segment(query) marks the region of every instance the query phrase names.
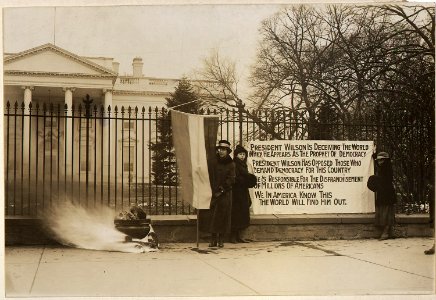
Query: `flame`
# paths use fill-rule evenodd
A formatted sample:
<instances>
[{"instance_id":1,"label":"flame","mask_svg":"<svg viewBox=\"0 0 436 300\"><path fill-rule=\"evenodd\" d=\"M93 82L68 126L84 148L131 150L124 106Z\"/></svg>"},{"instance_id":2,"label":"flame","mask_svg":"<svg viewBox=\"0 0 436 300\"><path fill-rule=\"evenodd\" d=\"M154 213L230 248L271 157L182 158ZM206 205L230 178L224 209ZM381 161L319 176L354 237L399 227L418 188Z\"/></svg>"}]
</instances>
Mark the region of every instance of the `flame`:
<instances>
[{"instance_id":1,"label":"flame","mask_svg":"<svg viewBox=\"0 0 436 300\"><path fill-rule=\"evenodd\" d=\"M62 244L79 248L94 250L119 251L119 252L140 253L153 251L157 250L150 248L147 244L135 239L131 242L125 242L126 235L115 229L114 224L115 212L110 208L103 206L96 208L87 208L69 201L65 201L61 204L51 207L51 209L45 212L44 218L47 228L55 235L52 237Z\"/></svg>"}]
</instances>

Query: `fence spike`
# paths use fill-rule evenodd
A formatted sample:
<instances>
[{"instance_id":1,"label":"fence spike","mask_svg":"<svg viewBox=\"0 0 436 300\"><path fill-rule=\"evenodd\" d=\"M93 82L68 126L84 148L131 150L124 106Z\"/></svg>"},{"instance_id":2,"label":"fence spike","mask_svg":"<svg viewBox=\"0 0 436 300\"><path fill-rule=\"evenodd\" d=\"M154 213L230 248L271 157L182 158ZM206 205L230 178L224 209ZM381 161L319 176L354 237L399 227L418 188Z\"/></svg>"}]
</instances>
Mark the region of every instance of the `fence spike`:
<instances>
[{"instance_id":1,"label":"fence spike","mask_svg":"<svg viewBox=\"0 0 436 300\"><path fill-rule=\"evenodd\" d=\"M307 129L303 126L308 123L303 123L305 119L309 118L307 116L308 112L306 111L301 111L293 110L295 111L287 110L281 110L273 112L269 111L261 110L263 111L257 111L253 110L253 114L259 115L262 117L261 120L260 124L265 124L266 122L270 122L270 120L264 118L264 116L268 118L272 116L274 116L278 119L274 121L277 122L281 122L279 123L274 123L277 124L283 124L282 121L282 111L284 115L285 114L286 114L286 118L292 117L293 118L302 118L291 121L295 123L291 124L286 124L286 132L282 133L281 131L279 137L279 132L277 132L277 135L270 136L272 135L258 126L257 120L255 121L247 121L247 132L249 132L250 131L248 123L249 124L253 124L252 129L252 133L250 132L250 136L251 138L251 133L254 137L255 136L257 135L259 139L264 140L279 138L281 138L283 134L286 134L286 137L290 139L305 139L307 134L306 130ZM60 104L58 103L42 103L41 101L40 105L36 100L35 103L30 102L28 105L29 106L29 110L34 109L35 109L36 106L36 110L37 112L39 108L39 106L44 107L44 115L39 115L38 112L36 113L32 113L27 116L29 120L34 120L37 122L43 118L46 120L48 119L45 113L45 111L49 105L51 109L52 108L57 105L58 111L61 109L61 105L63 105L64 109L68 111L68 105L65 103ZM402 121L400 120L395 121L393 125L394 130L397 130L396 127L401 128L401 126L408 126L407 129L411 126L424 126L422 125L415 123L422 120L416 120L416 115L411 114L414 112L406 112L401 111L399 111L404 113ZM220 115L221 113L221 124L227 124L231 126L230 124L235 124L235 121L231 119L232 118L226 120L222 117L222 113L225 111L230 111L225 109L213 108L214 107L210 108L206 108L208 112L213 109L215 113L219 112ZM164 122L165 125L170 123L166 123L168 120L157 115L156 116L149 116L151 117L146 121L149 121L149 124L155 124L158 122ZM35 144L39 141L40 141L39 137L46 139L47 137L51 138L49 134L56 134L54 130L53 132L54 122L53 124L49 126L53 128L49 131L47 128L47 133L45 136L39 135L38 136L35 141L34 139L33 141L33 134L32 136L32 140ZM9 109L13 106L17 106L19 105L22 109L23 105L26 107L26 103L25 105L22 101L17 102L14 104L13 100L6 102L6 108L9 114ZM370 124L363 124L364 126L368 126L369 136L371 137L373 133L374 135L378 133L376 132L377 126L376 128L377 124L373 123ZM340 128L339 126L344 126L346 130L346 128L351 124L347 124L347 122L335 120L335 118L334 118L330 120L333 124L334 126L338 126L338 128ZM82 116L76 116L75 115L74 120L79 120L77 125L81 124L80 125L82 129L84 125L82 125L80 121L86 119ZM103 118L106 120L110 119L109 120L108 124L114 124L110 121L114 120L117 125L119 119L117 118ZM148 140L144 140L148 137L150 144L152 140L152 135L145 137L144 133L144 138L143 145L147 145L146 144ZM105 140L104 139L103 144L107 143L111 145L116 143L116 141L114 140ZM387 151L392 152L393 155L397 154L398 156L398 151L394 153L395 149L390 148L385 145ZM71 134L74 132L80 132L78 127L74 126L75 127L70 129L73 129L67 133ZM328 131L331 125L332 124L328 124L325 128L320 128L322 129L321 133L324 134L324 131ZM390 129L391 131L390 126L391 125L393 124L381 124L383 125L379 125L381 129L386 128L385 126L389 126L389 131ZM103 130L96 130L95 129L94 134L103 134ZM423 127L418 127L417 130L418 132L415 134L421 134L422 130L425 130L421 128ZM424 155L429 155L426 149L421 150L419 149ZM116 156L113 156L113 153L110 153L110 158L113 160L111 161L116 160ZM231 142L236 144L235 139L237 138L230 136L229 135L229 139L230 141L233 137L233 142ZM60 116L65 120L72 119L68 116ZM33 149L32 152L32 156L34 160L38 159L38 155L33 156ZM143 105L142 110L143 115L147 109ZM169 110L165 107L163 107L162 110L164 112L168 112ZM408 138L408 140L410 140L409 133L406 133L408 134L404 136L404 138ZM375 115L369 115L368 118L373 120L374 116ZM413 124L402 124L409 120ZM152 107L148 107L150 114L151 115L152 109ZM155 158L151 155L149 157L150 161ZM366 120L367 115L363 116L362 115L363 120ZM387 115L384 115L383 114L384 118L388 118L391 116ZM71 105L71 108L74 113L74 105ZM150 133L153 128L153 125L150 125ZM105 107L101 105L101 109L104 111ZM108 111L110 111L112 106L108 106ZM135 107L135 112L137 112L139 107ZM145 123L145 119L142 120L143 127ZM394 137L396 132L397 131L393 131L392 133ZM412 154L414 154L419 155L418 151L414 151L416 152ZM95 104L94 106L94 110L95 112L97 106ZM118 111L118 107L116 106L114 111ZM165 152L166 156L170 154L170 152ZM294 124L298 121L302 123L300 124ZM62 128L62 126L60 126L60 121L58 125L59 127L57 128ZM150 186L154 186L153 183L152 184L149 180ZM46 124L40 123L45 128ZM171 173L167 173L167 177L170 178L169 175ZM160 107L159 110L156 106L156 111L160 111ZM114 130L116 128L113 128L109 126L110 129ZM337 138L335 133L335 136L332 135L333 138ZM34 126L34 123L30 123L30 125ZM344 133L346 134L350 134L348 131ZM200 110L204 112L205 109L201 108L203 109ZM80 162L80 157L84 157L79 155L79 160ZM382 135L385 133L381 132L380 134ZM55 147L52 151L56 151ZM46 168L45 170L47 171L50 169ZM150 174L152 174L152 170L150 170ZM361 122L361 120L354 120L357 121ZM118 128L116 124L114 127ZM68 144L72 146L75 144ZM114 185L115 181L111 183ZM10 118L10 116L9 115L6 117ZM109 186L109 191L111 187L112 186ZM390 119L386 119L387 122ZM351 126L355 126L352 123ZM352 132L351 132L351 134L356 134ZM413 150L416 148L410 148ZM45 151L42 148L41 151ZM103 153L103 151L105 149L101 149ZM144 158L146 156L142 156L144 160ZM77 102L76 107L76 109L78 104ZM144 127L144 132L146 131ZM110 179L107 180L110 182ZM81 107L83 104L79 106ZM47 122L47 126L49 125ZM351 128L353 127L349 127L347 128ZM151 151L148 153L152 153ZM75 170L79 171L78 169ZM108 174L110 175L109 171ZM117 201L116 204L118 204ZM158 130L160 129L155 129ZM118 132L120 131L115 131ZM424 133L427 134L429 133ZM46 145L49 146L51 145ZM111 149L113 148L108 148ZM162 152L164 151L163 149ZM170 196L171 198L171 193ZM177 215L177 210L176 213ZM144 147L145 150L145 146Z\"/></svg>"}]
</instances>

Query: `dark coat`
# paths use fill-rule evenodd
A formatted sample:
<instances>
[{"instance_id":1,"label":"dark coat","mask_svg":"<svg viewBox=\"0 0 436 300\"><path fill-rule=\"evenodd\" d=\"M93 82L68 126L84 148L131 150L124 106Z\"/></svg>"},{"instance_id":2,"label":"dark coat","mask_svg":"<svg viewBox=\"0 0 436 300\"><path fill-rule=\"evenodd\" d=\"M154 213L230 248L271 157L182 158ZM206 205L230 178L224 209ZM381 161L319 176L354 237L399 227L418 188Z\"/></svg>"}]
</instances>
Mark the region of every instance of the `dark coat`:
<instances>
[{"instance_id":1,"label":"dark coat","mask_svg":"<svg viewBox=\"0 0 436 300\"><path fill-rule=\"evenodd\" d=\"M393 172L391 163L390 159L386 159L386 160L380 167L376 162L375 167L376 174L379 178L379 185L377 189L376 200L376 205L393 205L396 201L396 195L395 190L393 184Z\"/></svg>"},{"instance_id":2,"label":"dark coat","mask_svg":"<svg viewBox=\"0 0 436 300\"><path fill-rule=\"evenodd\" d=\"M235 174L236 174L235 183L233 187L232 208L231 228L233 232L234 231L244 229L248 227L250 223L250 214L249 210L251 205L251 201L248 188L249 184L249 174L247 164L247 158L248 152L242 147L237 147L234 152ZM236 155L241 152L246 152L246 157L244 161L241 161Z\"/></svg>"},{"instance_id":3,"label":"dark coat","mask_svg":"<svg viewBox=\"0 0 436 300\"><path fill-rule=\"evenodd\" d=\"M235 181L235 167L230 155L222 159L218 157L208 163L209 175L213 195L212 197L210 209L203 214L208 220L203 219L203 225L200 224L204 231L207 231L211 233L217 233L224 234L230 231L232 198L232 188Z\"/></svg>"}]
</instances>

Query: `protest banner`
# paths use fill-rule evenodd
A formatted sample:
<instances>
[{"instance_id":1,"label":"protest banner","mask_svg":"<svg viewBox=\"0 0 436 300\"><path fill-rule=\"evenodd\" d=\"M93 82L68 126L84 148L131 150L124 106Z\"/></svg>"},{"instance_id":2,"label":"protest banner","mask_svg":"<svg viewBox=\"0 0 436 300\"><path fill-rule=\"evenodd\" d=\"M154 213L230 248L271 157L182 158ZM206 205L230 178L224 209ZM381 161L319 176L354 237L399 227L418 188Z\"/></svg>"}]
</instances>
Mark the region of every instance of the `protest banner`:
<instances>
[{"instance_id":1,"label":"protest banner","mask_svg":"<svg viewBox=\"0 0 436 300\"><path fill-rule=\"evenodd\" d=\"M374 168L372 160L374 145L372 141L325 141L311 140L309 141L253 141L248 143L249 159L253 172L258 178L257 186L250 191L254 214L311 214L334 213L369 213L374 212L374 194L367 188L366 183Z\"/></svg>"}]
</instances>

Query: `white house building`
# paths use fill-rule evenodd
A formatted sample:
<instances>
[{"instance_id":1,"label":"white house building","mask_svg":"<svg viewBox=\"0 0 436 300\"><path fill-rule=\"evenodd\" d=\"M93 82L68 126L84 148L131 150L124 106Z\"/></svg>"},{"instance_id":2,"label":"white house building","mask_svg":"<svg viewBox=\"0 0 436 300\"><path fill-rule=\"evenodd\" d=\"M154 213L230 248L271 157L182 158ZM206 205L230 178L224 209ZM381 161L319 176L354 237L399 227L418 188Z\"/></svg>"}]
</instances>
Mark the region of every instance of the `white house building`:
<instances>
[{"instance_id":1,"label":"white house building","mask_svg":"<svg viewBox=\"0 0 436 300\"><path fill-rule=\"evenodd\" d=\"M94 100L94 104L107 106L111 105L136 106L134 105L160 106L164 105L165 100L178 84L179 79L168 79L144 77L142 59L138 57L134 58L132 64L132 74L123 76L118 74L119 64L113 58L101 57L90 57L80 56L52 44L47 44L17 53L4 53L4 75L5 101L14 101L23 99L26 103L30 102L45 101L50 98L51 103L66 103L69 107L73 104L79 104L87 93Z\"/></svg>"},{"instance_id":2,"label":"white house building","mask_svg":"<svg viewBox=\"0 0 436 300\"><path fill-rule=\"evenodd\" d=\"M14 112L14 102L24 103L23 115L32 116L20 119L21 109L16 110L18 117L5 117L5 157L8 163L6 175L10 181L13 171L11 165L13 161L16 168L23 168L23 175L40 179L50 169L50 176L58 176L62 179L65 174L76 179L84 180L86 174L99 181L118 180L149 182L151 174L149 143L155 140L156 130L155 121L138 121L128 120L127 107L138 108L140 117L144 106L147 119L151 108L154 115L155 108L165 106L165 100L179 83L179 79L144 77L142 60L139 56L132 59L132 75L118 75L119 64L113 58L80 56L52 44L45 44L22 52L4 54L4 104L11 102L9 112ZM118 118L124 117L126 119L114 120L95 119L86 125L86 118L75 119L71 107L83 106L87 94L93 100L92 106L104 107L106 117L109 105L114 117L114 107L118 108ZM60 108L60 117L44 117L44 125L41 118L34 118L36 104L49 103ZM122 116L120 107L126 107L126 113ZM27 110L31 102L33 112Z\"/></svg>"}]
</instances>

